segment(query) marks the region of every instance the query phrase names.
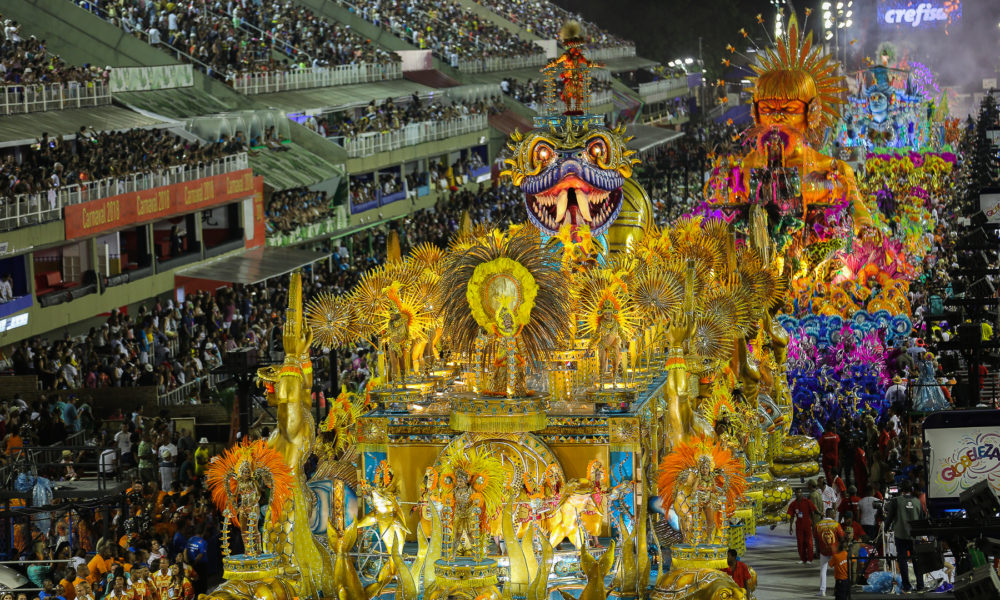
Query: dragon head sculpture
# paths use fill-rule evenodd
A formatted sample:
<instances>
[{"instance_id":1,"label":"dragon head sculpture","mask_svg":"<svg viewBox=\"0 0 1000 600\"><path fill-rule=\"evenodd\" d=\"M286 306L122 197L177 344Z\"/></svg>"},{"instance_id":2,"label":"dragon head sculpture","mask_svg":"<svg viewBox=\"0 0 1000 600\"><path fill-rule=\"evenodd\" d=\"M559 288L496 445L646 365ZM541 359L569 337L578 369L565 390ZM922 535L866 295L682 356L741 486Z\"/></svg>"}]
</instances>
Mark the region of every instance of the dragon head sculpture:
<instances>
[{"instance_id":1,"label":"dragon head sculpture","mask_svg":"<svg viewBox=\"0 0 1000 600\"><path fill-rule=\"evenodd\" d=\"M546 119L548 127L536 127L525 134L515 131L508 146L512 156L504 160L507 167L501 174L510 177L514 185L523 189L529 220L542 232L551 236L557 235L562 226L569 224L573 230L587 224L595 237L604 234L615 220L623 207L623 187L639 160L631 157L636 153L625 146L632 137L625 137L624 125L611 130L603 125L603 116L563 116Z\"/></svg>"}]
</instances>

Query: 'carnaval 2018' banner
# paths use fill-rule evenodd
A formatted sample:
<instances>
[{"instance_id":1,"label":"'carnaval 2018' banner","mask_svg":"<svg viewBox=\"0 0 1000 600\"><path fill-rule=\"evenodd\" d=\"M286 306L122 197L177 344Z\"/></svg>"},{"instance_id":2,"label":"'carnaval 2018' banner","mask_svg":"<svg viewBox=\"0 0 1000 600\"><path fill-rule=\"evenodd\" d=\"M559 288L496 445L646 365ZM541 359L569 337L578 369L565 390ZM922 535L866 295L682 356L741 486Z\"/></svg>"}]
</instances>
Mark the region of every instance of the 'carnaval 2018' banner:
<instances>
[{"instance_id":1,"label":"'carnaval 2018' banner","mask_svg":"<svg viewBox=\"0 0 1000 600\"><path fill-rule=\"evenodd\" d=\"M928 498L957 498L962 491L983 480L988 480L993 489L1000 493L1000 431L993 423L979 427L964 427L933 429L924 429L925 440L930 443L932 450L929 466Z\"/></svg>"},{"instance_id":2,"label":"'carnaval 2018' banner","mask_svg":"<svg viewBox=\"0 0 1000 600\"><path fill-rule=\"evenodd\" d=\"M138 224L240 200L253 195L255 191L255 180L250 168L228 173L181 183L118 195L67 206L64 210L65 236L67 240L84 237L134 224Z\"/></svg>"}]
</instances>

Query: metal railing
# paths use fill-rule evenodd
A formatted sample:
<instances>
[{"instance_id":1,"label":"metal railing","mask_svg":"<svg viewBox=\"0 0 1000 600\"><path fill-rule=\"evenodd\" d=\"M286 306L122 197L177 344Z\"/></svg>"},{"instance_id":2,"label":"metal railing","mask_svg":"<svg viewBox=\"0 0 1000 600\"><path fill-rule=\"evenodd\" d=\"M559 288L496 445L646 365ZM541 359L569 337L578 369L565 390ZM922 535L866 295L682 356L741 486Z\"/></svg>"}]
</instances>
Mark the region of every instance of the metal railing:
<instances>
[{"instance_id":1,"label":"metal railing","mask_svg":"<svg viewBox=\"0 0 1000 600\"><path fill-rule=\"evenodd\" d=\"M284 71L271 71L239 74L231 77L230 82L235 90L246 95L264 94L284 91L364 83L402 78L402 64L395 62L386 64L372 63L359 63L327 67L309 68Z\"/></svg>"},{"instance_id":2,"label":"metal railing","mask_svg":"<svg viewBox=\"0 0 1000 600\"><path fill-rule=\"evenodd\" d=\"M0 87L0 114L7 115L107 105L111 103L111 93L108 85L102 81L73 81L64 83L7 85Z\"/></svg>"},{"instance_id":3,"label":"metal railing","mask_svg":"<svg viewBox=\"0 0 1000 600\"><path fill-rule=\"evenodd\" d=\"M20 194L12 198L0 198L0 232L61 219L63 207L106 197L150 189L227 173L248 168L249 164L246 152L223 157L213 162L195 165L170 167L159 171L152 171L70 185L35 193Z\"/></svg>"},{"instance_id":4,"label":"metal railing","mask_svg":"<svg viewBox=\"0 0 1000 600\"><path fill-rule=\"evenodd\" d=\"M158 395L158 402L159 406L174 406L185 404L192 393L200 389L205 382L210 389L214 389L219 383L227 379L229 375L213 373L193 380L166 392Z\"/></svg>"},{"instance_id":5,"label":"metal railing","mask_svg":"<svg viewBox=\"0 0 1000 600\"><path fill-rule=\"evenodd\" d=\"M525 68L543 66L546 62L546 58L544 54L533 54L533 55L517 57L487 57L472 59L460 59L456 61L458 70L464 73L481 73L498 71L515 70Z\"/></svg>"},{"instance_id":6,"label":"metal railing","mask_svg":"<svg viewBox=\"0 0 1000 600\"><path fill-rule=\"evenodd\" d=\"M603 90L592 93L589 102L591 107L595 107L611 103L613 100L613 94L612 90Z\"/></svg>"},{"instance_id":7,"label":"metal railing","mask_svg":"<svg viewBox=\"0 0 1000 600\"><path fill-rule=\"evenodd\" d=\"M616 47L593 48L585 50L588 59L596 61L603 61L636 56L636 51L634 46L614 46Z\"/></svg>"},{"instance_id":8,"label":"metal railing","mask_svg":"<svg viewBox=\"0 0 1000 600\"><path fill-rule=\"evenodd\" d=\"M687 77L677 77L639 84L637 91L644 101L649 102L654 102L667 99L671 92L688 89Z\"/></svg>"},{"instance_id":9,"label":"metal railing","mask_svg":"<svg viewBox=\"0 0 1000 600\"><path fill-rule=\"evenodd\" d=\"M352 138L330 137L343 146L351 158L370 156L380 152L389 151L426 142L435 141L486 129L488 125L487 117L484 113L460 117L456 119L442 122L432 121L413 123L395 131L364 133Z\"/></svg>"}]
</instances>

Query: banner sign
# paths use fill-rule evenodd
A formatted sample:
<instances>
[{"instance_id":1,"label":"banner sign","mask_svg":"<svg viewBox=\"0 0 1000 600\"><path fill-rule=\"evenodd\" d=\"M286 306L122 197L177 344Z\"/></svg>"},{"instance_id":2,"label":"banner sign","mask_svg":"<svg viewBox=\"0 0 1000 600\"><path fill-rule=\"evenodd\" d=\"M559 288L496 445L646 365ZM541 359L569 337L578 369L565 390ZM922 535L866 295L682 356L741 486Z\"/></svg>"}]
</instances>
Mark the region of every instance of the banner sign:
<instances>
[{"instance_id":1,"label":"banner sign","mask_svg":"<svg viewBox=\"0 0 1000 600\"><path fill-rule=\"evenodd\" d=\"M981 427L964 427L933 429L925 429L924 435L932 450L928 478L928 490L927 494L929 498L957 498L962 491L983 480L989 481L990 485L996 492L1000 492L1000 432L995 425L985 425Z\"/></svg>"},{"instance_id":2,"label":"banner sign","mask_svg":"<svg viewBox=\"0 0 1000 600\"><path fill-rule=\"evenodd\" d=\"M919 29L933 29L946 28L959 22L962 16L962 7L961 0L880 0L877 6L877 22L880 27L884 28L910 30Z\"/></svg>"},{"instance_id":3,"label":"banner sign","mask_svg":"<svg viewBox=\"0 0 1000 600\"><path fill-rule=\"evenodd\" d=\"M67 240L88 236L132 225L158 220L169 216L187 213L240 200L253 195L255 191L254 177L250 168L224 174L105 198L67 206L64 210L65 236Z\"/></svg>"},{"instance_id":4,"label":"banner sign","mask_svg":"<svg viewBox=\"0 0 1000 600\"><path fill-rule=\"evenodd\" d=\"M116 67L111 70L109 81L111 93L156 90L189 87L194 85L193 67L189 64L176 65L149 66L139 67Z\"/></svg>"},{"instance_id":5,"label":"banner sign","mask_svg":"<svg viewBox=\"0 0 1000 600\"><path fill-rule=\"evenodd\" d=\"M996 223L1000 222L1000 193L982 193L980 196L980 208L989 223Z\"/></svg>"}]
</instances>

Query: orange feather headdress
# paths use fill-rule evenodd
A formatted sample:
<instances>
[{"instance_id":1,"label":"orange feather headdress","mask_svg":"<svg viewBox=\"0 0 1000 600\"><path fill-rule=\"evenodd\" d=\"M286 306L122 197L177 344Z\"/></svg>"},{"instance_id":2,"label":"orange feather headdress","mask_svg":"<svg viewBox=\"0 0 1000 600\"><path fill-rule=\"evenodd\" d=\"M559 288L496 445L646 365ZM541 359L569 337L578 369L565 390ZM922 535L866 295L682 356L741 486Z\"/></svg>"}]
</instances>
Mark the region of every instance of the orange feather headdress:
<instances>
[{"instance_id":1,"label":"orange feather headdress","mask_svg":"<svg viewBox=\"0 0 1000 600\"><path fill-rule=\"evenodd\" d=\"M707 455L711 462L713 483L725 494L726 512L731 514L735 510L737 502L743 495L746 488L746 479L742 461L733 455L729 450L712 439L697 437L691 440L683 442L674 448L672 452L664 457L660 464L657 485L660 498L664 500L664 508L669 509L666 503L672 501L673 495L685 474L692 469L697 469L699 460ZM716 516L720 527L723 517L721 513Z\"/></svg>"},{"instance_id":2,"label":"orange feather headdress","mask_svg":"<svg viewBox=\"0 0 1000 600\"><path fill-rule=\"evenodd\" d=\"M270 479L269 484L272 490L270 504L271 520L275 523L279 520L282 509L287 499L291 496L293 481L291 470L280 453L268 447L263 440L244 440L225 451L218 459L210 463L206 470L206 482L215 503L220 511L225 511L228 505L230 495L236 493L237 479L242 464L248 461L251 472L255 478L259 475L264 475ZM233 521L238 523L234 514Z\"/></svg>"}]
</instances>

